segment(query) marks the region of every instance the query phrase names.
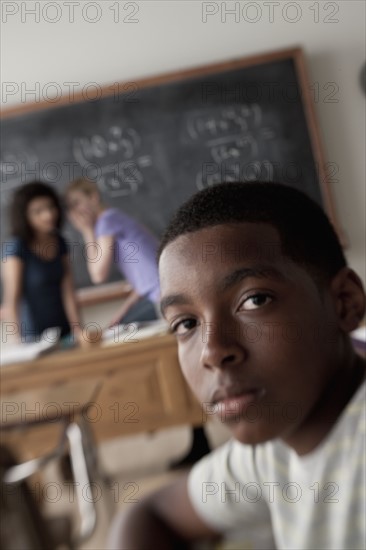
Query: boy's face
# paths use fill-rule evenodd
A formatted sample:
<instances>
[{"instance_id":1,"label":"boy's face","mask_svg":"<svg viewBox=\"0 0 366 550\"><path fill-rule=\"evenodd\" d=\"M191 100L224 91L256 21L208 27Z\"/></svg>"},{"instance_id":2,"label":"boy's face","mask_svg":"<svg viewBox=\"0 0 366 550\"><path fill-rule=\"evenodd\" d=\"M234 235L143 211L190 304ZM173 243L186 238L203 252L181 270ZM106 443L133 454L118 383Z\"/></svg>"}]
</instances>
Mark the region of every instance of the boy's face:
<instances>
[{"instance_id":1,"label":"boy's face","mask_svg":"<svg viewBox=\"0 0 366 550\"><path fill-rule=\"evenodd\" d=\"M268 224L243 223L211 227L178 237L165 248L159 261L163 313L170 326L176 333L180 363L185 377L201 403L206 416L215 413L230 427L235 438L244 443L255 444L279 437L285 440L298 433L301 425L320 400L337 367L337 318L331 295L327 290L320 291L307 271L282 254L279 235L275 228Z\"/></svg>"}]
</instances>

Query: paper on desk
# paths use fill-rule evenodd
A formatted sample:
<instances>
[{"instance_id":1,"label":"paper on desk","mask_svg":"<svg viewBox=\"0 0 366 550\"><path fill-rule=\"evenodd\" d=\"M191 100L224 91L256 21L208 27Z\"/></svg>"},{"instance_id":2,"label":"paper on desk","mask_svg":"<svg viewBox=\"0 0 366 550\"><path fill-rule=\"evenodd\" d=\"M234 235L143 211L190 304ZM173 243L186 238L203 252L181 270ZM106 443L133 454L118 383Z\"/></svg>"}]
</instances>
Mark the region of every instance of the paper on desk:
<instances>
[{"instance_id":1,"label":"paper on desk","mask_svg":"<svg viewBox=\"0 0 366 550\"><path fill-rule=\"evenodd\" d=\"M0 365L3 366L14 363L33 360L43 354L50 351L57 346L60 336L62 330L58 327L52 327L42 333L38 342L30 343L19 343L19 344L3 346L1 350L0 359Z\"/></svg>"},{"instance_id":2,"label":"paper on desk","mask_svg":"<svg viewBox=\"0 0 366 550\"><path fill-rule=\"evenodd\" d=\"M159 320L148 322L123 324L112 327L103 331L102 346L112 345L116 343L128 343L135 342L154 336L167 334L169 329L168 325L165 320L159 318Z\"/></svg>"}]
</instances>

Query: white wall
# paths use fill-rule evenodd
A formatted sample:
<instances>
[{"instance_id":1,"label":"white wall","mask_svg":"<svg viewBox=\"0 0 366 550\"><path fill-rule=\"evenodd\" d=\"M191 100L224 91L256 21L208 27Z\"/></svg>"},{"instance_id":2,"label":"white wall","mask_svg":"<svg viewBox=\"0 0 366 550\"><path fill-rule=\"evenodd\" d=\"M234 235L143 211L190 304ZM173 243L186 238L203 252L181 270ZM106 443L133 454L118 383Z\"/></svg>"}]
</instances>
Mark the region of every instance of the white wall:
<instances>
[{"instance_id":1,"label":"white wall","mask_svg":"<svg viewBox=\"0 0 366 550\"><path fill-rule=\"evenodd\" d=\"M53 90L47 84L54 81L69 94L67 82L76 82L75 90L82 90L88 83L95 82L102 85L119 81L130 81L142 77L301 44L307 56L311 82L320 92L316 107L328 161L336 163L339 169L332 187L340 219L351 244L347 252L350 263L365 280L364 250L365 246L365 98L358 81L360 69L365 60L365 2L354 0L331 2L302 1L236 2L163 1L122 2L103 0L92 2L79 0L75 2L54 2L39 2L39 23L27 10L34 9L36 2L1 2L2 18L2 48L1 71L3 96L1 103L5 106L36 99L31 95L25 96L25 91L39 87L42 99L47 99L42 93L43 86L50 95ZM337 85L336 102L326 101L333 88L325 88L329 82ZM225 5L227 9L239 8L236 14L225 14ZM74 10L74 22L70 22L71 3ZM119 6L119 22L114 22ZM91 19L99 17L99 21L92 23ZM208 11L215 13L204 18Z\"/></svg>"}]
</instances>

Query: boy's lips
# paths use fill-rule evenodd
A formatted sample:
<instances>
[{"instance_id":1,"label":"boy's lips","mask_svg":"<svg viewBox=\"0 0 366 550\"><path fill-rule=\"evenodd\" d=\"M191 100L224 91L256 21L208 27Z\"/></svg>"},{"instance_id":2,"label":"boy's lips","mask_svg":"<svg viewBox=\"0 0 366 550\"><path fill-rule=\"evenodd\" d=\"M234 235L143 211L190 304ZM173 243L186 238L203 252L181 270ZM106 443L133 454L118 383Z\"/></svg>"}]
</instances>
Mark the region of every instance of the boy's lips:
<instances>
[{"instance_id":1,"label":"boy's lips","mask_svg":"<svg viewBox=\"0 0 366 550\"><path fill-rule=\"evenodd\" d=\"M252 403L260 399L266 392L264 388L253 387L249 388L227 387L220 388L213 394L212 403L216 406L216 413L223 414L228 417L237 415L244 412L247 407Z\"/></svg>"}]
</instances>

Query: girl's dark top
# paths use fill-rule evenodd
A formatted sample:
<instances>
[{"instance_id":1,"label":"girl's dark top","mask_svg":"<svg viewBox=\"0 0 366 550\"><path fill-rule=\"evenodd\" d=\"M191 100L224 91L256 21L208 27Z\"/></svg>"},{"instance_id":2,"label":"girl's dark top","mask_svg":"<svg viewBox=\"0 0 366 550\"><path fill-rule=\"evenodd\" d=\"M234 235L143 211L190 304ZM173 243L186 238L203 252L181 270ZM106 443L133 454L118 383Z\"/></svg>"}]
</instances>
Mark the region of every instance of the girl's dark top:
<instances>
[{"instance_id":1,"label":"girl's dark top","mask_svg":"<svg viewBox=\"0 0 366 550\"><path fill-rule=\"evenodd\" d=\"M70 326L63 305L61 289L61 285L64 274L63 258L68 252L66 242L62 236L57 234L58 243L57 252L54 258L50 260L43 259L29 248L27 244L20 238L13 238L6 246L5 257L14 256L19 257L24 263L20 316L22 341L30 342L39 340L41 333L48 328L55 327L61 327L61 337L70 333Z\"/></svg>"}]
</instances>

